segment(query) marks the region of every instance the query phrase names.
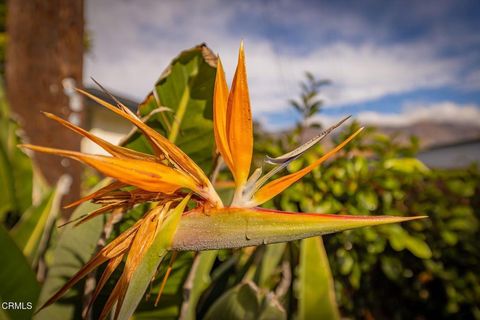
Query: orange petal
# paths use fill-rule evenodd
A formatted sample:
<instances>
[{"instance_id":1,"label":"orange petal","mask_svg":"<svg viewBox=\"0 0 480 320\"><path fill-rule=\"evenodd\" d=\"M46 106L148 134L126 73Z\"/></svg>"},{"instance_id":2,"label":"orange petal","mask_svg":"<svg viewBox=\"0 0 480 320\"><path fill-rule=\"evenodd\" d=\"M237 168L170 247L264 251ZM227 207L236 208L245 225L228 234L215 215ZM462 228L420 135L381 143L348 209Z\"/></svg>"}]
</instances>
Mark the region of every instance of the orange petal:
<instances>
[{"instance_id":1,"label":"orange petal","mask_svg":"<svg viewBox=\"0 0 480 320\"><path fill-rule=\"evenodd\" d=\"M231 153L234 168L233 172L236 185L240 186L244 185L247 180L249 175L253 149L253 130L246 71L243 42L240 47L237 67L229 96L227 109L227 127L228 141Z\"/></svg>"},{"instance_id":2,"label":"orange petal","mask_svg":"<svg viewBox=\"0 0 480 320\"><path fill-rule=\"evenodd\" d=\"M226 82L223 67L220 58L218 58L214 92L213 106L214 110L214 132L216 145L225 162L232 173L234 170L231 153L228 143L227 132L227 113L228 91L227 83Z\"/></svg>"},{"instance_id":3,"label":"orange petal","mask_svg":"<svg viewBox=\"0 0 480 320\"><path fill-rule=\"evenodd\" d=\"M123 187L127 185L126 184L118 181L115 181L104 187L92 193L65 206L63 207L66 208L70 208L78 205L84 202L103 195L109 192Z\"/></svg>"},{"instance_id":4,"label":"orange petal","mask_svg":"<svg viewBox=\"0 0 480 320\"><path fill-rule=\"evenodd\" d=\"M142 219L143 221L140 226L131 245L125 264L124 270L120 279L117 285L119 287L114 319L117 319L127 291L129 284L134 273L148 249L149 249L155 237L157 228L159 224L159 215L163 208L164 207L158 206L152 210Z\"/></svg>"},{"instance_id":5,"label":"orange petal","mask_svg":"<svg viewBox=\"0 0 480 320\"><path fill-rule=\"evenodd\" d=\"M154 304L155 308L157 306L159 302L165 288L166 283L168 279L173 268L173 265L176 259L178 251L174 251L172 254L170 261L163 279L156 298Z\"/></svg>"},{"instance_id":6,"label":"orange petal","mask_svg":"<svg viewBox=\"0 0 480 320\"><path fill-rule=\"evenodd\" d=\"M86 215L81 217L78 222L75 223L75 227L86 222L98 216L113 210L120 207L125 206L125 202L123 201L119 201L119 202L106 205L98 209L93 211Z\"/></svg>"},{"instance_id":7,"label":"orange petal","mask_svg":"<svg viewBox=\"0 0 480 320\"><path fill-rule=\"evenodd\" d=\"M84 319L85 318L86 318L94 302L98 296L101 290L104 286L110 277L116 269L123 259L124 255L125 254L122 254L115 257L109 261L103 273L96 286L89 303L85 311Z\"/></svg>"},{"instance_id":8,"label":"orange petal","mask_svg":"<svg viewBox=\"0 0 480 320\"><path fill-rule=\"evenodd\" d=\"M126 201L117 201L116 203L112 203L107 205L105 205L89 213L81 216L75 219L67 221L67 222L60 225L57 227L62 227L70 224L75 222L75 226L77 226L86 222L102 214L112 211L117 208L125 207L126 205Z\"/></svg>"},{"instance_id":9,"label":"orange petal","mask_svg":"<svg viewBox=\"0 0 480 320\"><path fill-rule=\"evenodd\" d=\"M316 167L325 161L336 153L340 150L357 135L364 129L361 128L355 132L344 141L308 166L296 172L272 181L266 185L256 192L253 198L251 205L256 206L261 204L271 199L310 172Z\"/></svg>"},{"instance_id":10,"label":"orange petal","mask_svg":"<svg viewBox=\"0 0 480 320\"><path fill-rule=\"evenodd\" d=\"M120 109L94 96L89 93L79 89L76 89L81 93L124 118L128 120L138 127L149 141L154 149L157 156L163 155L176 166L194 177L204 185L210 185L209 181L205 174L200 167L181 150L167 139L144 123L127 108Z\"/></svg>"},{"instance_id":11,"label":"orange petal","mask_svg":"<svg viewBox=\"0 0 480 320\"><path fill-rule=\"evenodd\" d=\"M124 253L129 248L133 238L134 232L139 228L140 224L138 222L112 241L99 252L89 261L49 299L35 312L37 312L54 303L79 281L93 270L108 260Z\"/></svg>"},{"instance_id":12,"label":"orange petal","mask_svg":"<svg viewBox=\"0 0 480 320\"><path fill-rule=\"evenodd\" d=\"M121 158L133 159L144 160L156 161L159 159L151 155L139 152L126 148L114 145L108 142L73 124L51 113L43 112L44 115L51 119L56 121L64 126L77 133L89 139L101 147L112 155Z\"/></svg>"},{"instance_id":13,"label":"orange petal","mask_svg":"<svg viewBox=\"0 0 480 320\"><path fill-rule=\"evenodd\" d=\"M196 192L198 189L194 181L188 176L176 170L159 163L147 161L130 159L123 159L97 155L84 154L76 152L30 145L22 145L22 146L36 151L69 157L82 162L98 170L106 175L114 178L124 183L132 185L145 190L154 192L173 193L178 189L184 187Z\"/></svg>"},{"instance_id":14,"label":"orange petal","mask_svg":"<svg viewBox=\"0 0 480 320\"><path fill-rule=\"evenodd\" d=\"M110 294L105 304L99 317L99 320L105 320L108 315L115 304L116 302L117 304L117 309L118 311L120 306L119 306L117 302L124 291L125 293L128 288L128 283L126 283L125 278L124 276L121 276L114 288Z\"/></svg>"}]
</instances>

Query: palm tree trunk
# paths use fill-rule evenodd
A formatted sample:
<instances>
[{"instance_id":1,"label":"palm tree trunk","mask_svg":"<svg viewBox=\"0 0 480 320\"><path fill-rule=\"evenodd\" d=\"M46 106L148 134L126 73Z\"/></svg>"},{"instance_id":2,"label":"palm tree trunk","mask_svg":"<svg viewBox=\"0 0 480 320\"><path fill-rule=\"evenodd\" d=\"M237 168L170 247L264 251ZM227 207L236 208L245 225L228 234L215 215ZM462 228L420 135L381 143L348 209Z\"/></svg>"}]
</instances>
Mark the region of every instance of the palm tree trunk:
<instances>
[{"instance_id":1,"label":"palm tree trunk","mask_svg":"<svg viewBox=\"0 0 480 320\"><path fill-rule=\"evenodd\" d=\"M30 143L73 150L80 150L80 138L43 116L40 111L52 112L82 126L83 118L81 100L69 98L66 93L65 86L82 86L84 24L83 9L83 0L9 0L7 8L7 25L8 39L6 63L6 92L11 109L16 113ZM42 154L34 154L35 162L49 183L53 185L62 174L68 174L73 180L67 201L79 197L81 168L78 163Z\"/></svg>"}]
</instances>

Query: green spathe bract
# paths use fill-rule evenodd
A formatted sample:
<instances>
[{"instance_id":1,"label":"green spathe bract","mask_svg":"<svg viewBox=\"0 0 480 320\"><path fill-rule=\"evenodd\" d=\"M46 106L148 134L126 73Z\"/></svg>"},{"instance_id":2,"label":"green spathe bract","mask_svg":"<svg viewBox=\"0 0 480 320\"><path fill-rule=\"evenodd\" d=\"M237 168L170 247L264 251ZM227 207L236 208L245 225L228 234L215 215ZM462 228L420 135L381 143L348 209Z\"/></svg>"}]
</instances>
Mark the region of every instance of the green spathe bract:
<instances>
[{"instance_id":1,"label":"green spathe bract","mask_svg":"<svg viewBox=\"0 0 480 320\"><path fill-rule=\"evenodd\" d=\"M224 209L201 210L194 210L184 214L179 225L172 244L172 250L192 250L196 251L217 249L236 248L304 239L311 237L356 228L406 221L425 217L363 216L349 216L322 214L291 213L273 210L257 208L222 208Z\"/></svg>"}]
</instances>

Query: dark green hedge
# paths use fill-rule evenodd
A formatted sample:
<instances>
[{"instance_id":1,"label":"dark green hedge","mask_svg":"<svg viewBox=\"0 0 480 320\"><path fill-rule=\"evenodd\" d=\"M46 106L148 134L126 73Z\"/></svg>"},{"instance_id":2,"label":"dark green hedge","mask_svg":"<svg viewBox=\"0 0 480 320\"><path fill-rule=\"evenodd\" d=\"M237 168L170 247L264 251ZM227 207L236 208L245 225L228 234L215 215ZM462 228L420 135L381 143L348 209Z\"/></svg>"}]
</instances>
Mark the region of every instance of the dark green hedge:
<instances>
[{"instance_id":1,"label":"dark green hedge","mask_svg":"<svg viewBox=\"0 0 480 320\"><path fill-rule=\"evenodd\" d=\"M437 170L428 168L414 158L418 143L414 138L409 145L399 145L395 140L377 133L373 129L369 129L345 149L344 156L319 168L275 199L270 205L285 210L312 212L377 215L428 215L428 219L408 223L355 230L326 236L325 243L335 281L337 297L342 315L353 318L380 319L480 319L480 239L478 234L480 210L480 173L477 166L456 170ZM260 146L261 152L278 153L282 151L278 143L264 139ZM320 146L316 151L309 153L305 159L293 164L289 169L293 171L316 158L322 152ZM337 142L344 138L359 125L354 124L337 138Z\"/></svg>"}]
</instances>

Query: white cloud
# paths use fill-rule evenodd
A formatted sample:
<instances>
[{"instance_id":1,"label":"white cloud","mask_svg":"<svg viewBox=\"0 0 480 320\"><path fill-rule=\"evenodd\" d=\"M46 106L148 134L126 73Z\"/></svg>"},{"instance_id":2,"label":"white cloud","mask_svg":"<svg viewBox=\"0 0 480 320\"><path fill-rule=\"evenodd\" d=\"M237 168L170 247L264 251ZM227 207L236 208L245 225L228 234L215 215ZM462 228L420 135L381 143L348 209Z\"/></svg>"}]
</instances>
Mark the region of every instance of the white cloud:
<instances>
[{"instance_id":1,"label":"white cloud","mask_svg":"<svg viewBox=\"0 0 480 320\"><path fill-rule=\"evenodd\" d=\"M461 65L458 60L437 58L432 50L421 45L411 44L392 46L380 46L369 43L357 44L338 43L317 49L305 57L283 57L283 64L287 66L296 83L301 78L303 70L307 70L332 80L334 85L324 88L328 106L333 106L363 102L380 98L390 94L397 94L419 89L432 88L456 84ZM289 92L291 98L296 92ZM276 93L281 95L281 89Z\"/></svg>"},{"instance_id":2,"label":"white cloud","mask_svg":"<svg viewBox=\"0 0 480 320\"><path fill-rule=\"evenodd\" d=\"M331 91L331 102L335 104L356 103L376 99L389 94L395 94L423 88L433 88L453 84L456 79L456 74L460 64L456 61L452 61L435 57L434 53L414 45L408 45L381 47L369 44L354 46L345 43L318 51L313 57L318 63L317 68L332 78L334 85Z\"/></svg>"},{"instance_id":3,"label":"white cloud","mask_svg":"<svg viewBox=\"0 0 480 320\"><path fill-rule=\"evenodd\" d=\"M86 78L93 76L107 87L126 96L142 99L170 61L179 51L204 41L215 51L220 53L229 77L233 75L240 35L245 39L252 106L255 115L273 111L280 112L288 108L287 99L298 96L298 83L303 77L303 72L307 70L333 81L334 85L324 90L329 106L371 101L391 94L399 94L423 88L436 88L444 86L454 86L458 84L462 61L450 58L441 58L436 54L437 48L427 43L405 43L393 46L364 41L358 42L341 41L319 45L307 54L301 55L289 49L289 42L281 44L286 50L279 51L274 48L280 44L253 34L243 34L241 24L233 31L229 22L235 19L245 4L241 2L201 1L142 1L140 6L139 1L91 0L87 3L87 27L93 37L93 48L86 61ZM322 20L323 34L339 29L338 34L346 38L369 31L370 25L357 16L341 15L327 11L319 17L307 10L300 11L291 6L277 6L263 14L275 14L277 20L289 16L286 26L301 18L309 21ZM381 31L370 30L375 34Z\"/></svg>"}]
</instances>

